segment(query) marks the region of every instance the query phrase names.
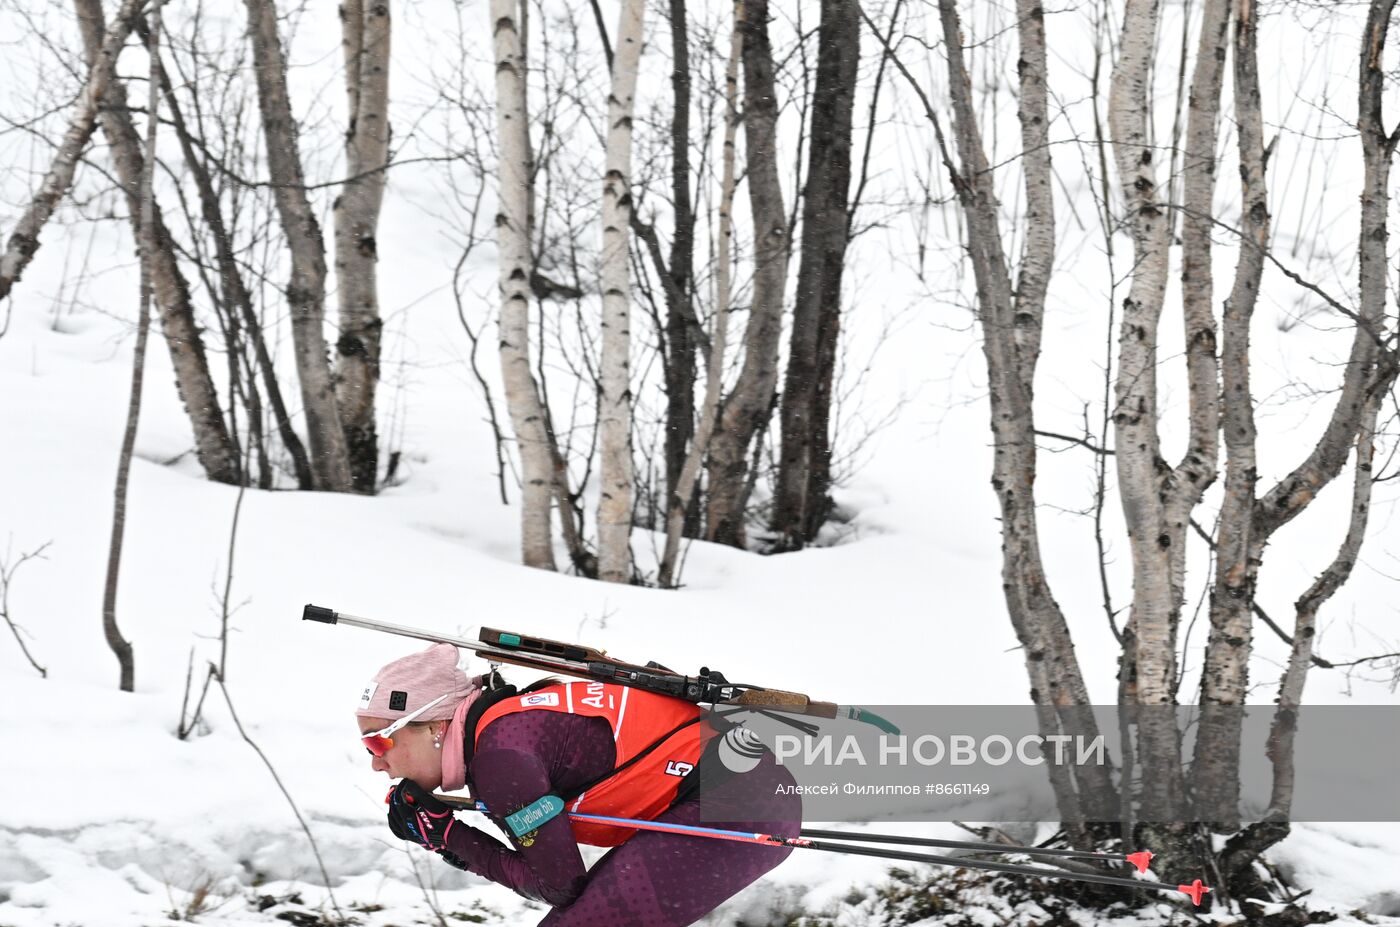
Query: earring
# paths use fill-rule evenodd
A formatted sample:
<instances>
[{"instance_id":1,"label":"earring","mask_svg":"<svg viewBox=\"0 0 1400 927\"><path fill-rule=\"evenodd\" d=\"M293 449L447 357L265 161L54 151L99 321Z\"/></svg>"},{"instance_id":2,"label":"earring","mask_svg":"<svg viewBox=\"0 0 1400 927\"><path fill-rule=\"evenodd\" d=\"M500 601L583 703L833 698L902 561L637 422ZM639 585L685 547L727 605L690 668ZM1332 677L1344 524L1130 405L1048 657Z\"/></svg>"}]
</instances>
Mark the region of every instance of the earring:
<instances>
[{"instance_id":1,"label":"earring","mask_svg":"<svg viewBox=\"0 0 1400 927\"><path fill-rule=\"evenodd\" d=\"M441 749L441 744L440 735L435 735L434 744L434 749Z\"/></svg>"}]
</instances>

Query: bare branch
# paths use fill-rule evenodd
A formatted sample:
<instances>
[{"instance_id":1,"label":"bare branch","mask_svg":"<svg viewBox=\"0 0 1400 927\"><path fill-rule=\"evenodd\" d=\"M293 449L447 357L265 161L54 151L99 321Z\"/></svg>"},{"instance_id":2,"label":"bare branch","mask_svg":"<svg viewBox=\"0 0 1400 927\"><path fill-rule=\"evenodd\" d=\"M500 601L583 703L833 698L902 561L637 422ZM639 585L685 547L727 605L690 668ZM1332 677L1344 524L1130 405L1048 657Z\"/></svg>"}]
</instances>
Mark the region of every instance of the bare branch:
<instances>
[{"instance_id":1,"label":"bare branch","mask_svg":"<svg viewBox=\"0 0 1400 927\"><path fill-rule=\"evenodd\" d=\"M0 300L7 297L40 246L39 235L61 199L71 186L78 162L96 127L99 105L113 79L117 60L136 19L146 0L124 0L102 42L89 73L75 111L38 192L12 230L4 252L0 256Z\"/></svg>"},{"instance_id":2,"label":"bare branch","mask_svg":"<svg viewBox=\"0 0 1400 927\"><path fill-rule=\"evenodd\" d=\"M10 563L8 550L4 557L0 557L0 615L6 622L26 659L43 678L47 678L47 670L37 662L30 652L21 633L23 629L15 622L10 609L9 596L15 574L26 562L36 559L44 559L44 551L51 545L52 541L47 541L33 550L22 553L14 563Z\"/></svg>"}]
</instances>

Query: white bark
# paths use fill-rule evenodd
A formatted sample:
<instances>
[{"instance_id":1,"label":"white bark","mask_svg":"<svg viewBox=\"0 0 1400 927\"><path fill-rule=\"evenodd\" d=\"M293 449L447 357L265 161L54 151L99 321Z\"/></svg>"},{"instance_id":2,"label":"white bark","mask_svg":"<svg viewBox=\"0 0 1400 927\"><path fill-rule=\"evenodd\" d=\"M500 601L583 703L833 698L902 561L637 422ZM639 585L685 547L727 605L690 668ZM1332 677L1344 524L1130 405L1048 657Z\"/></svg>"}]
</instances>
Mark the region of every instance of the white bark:
<instances>
[{"instance_id":1,"label":"white bark","mask_svg":"<svg viewBox=\"0 0 1400 927\"><path fill-rule=\"evenodd\" d=\"M632 117L643 35L644 0L623 0L612 70L612 87L608 102L608 127L605 149L605 170L602 200L603 243L601 259L602 309L602 345L600 361L600 496L597 515L599 535L599 578L605 581L627 583L631 579L630 536L634 479L631 452L629 224L631 208Z\"/></svg>"},{"instance_id":2,"label":"white bark","mask_svg":"<svg viewBox=\"0 0 1400 927\"><path fill-rule=\"evenodd\" d=\"M1356 460L1350 521L1347 533L1336 557L1296 603L1296 620L1290 658L1280 682L1276 710L1267 749L1274 771L1269 814L1287 818L1291 810L1294 778L1293 739L1307 675L1311 666L1318 611L1350 577L1366 535L1374 481L1373 466L1375 435L1378 413L1383 394L1377 393L1368 398L1356 444Z\"/></svg>"},{"instance_id":3,"label":"white bark","mask_svg":"<svg viewBox=\"0 0 1400 927\"><path fill-rule=\"evenodd\" d=\"M1202 681L1202 706L1242 704L1247 692L1254 587L1263 552L1273 533L1299 514L1341 470L1355 442L1359 470L1369 469L1377 402L1396 380L1396 356L1379 348L1375 339L1385 337L1388 186L1393 145L1387 134L1382 109L1382 91L1385 81L1382 61L1394 0L1372 2L1360 50L1358 109L1364 168L1358 250L1360 300L1351 352L1332 417L1307 458L1258 500L1250 479L1247 495L1236 500L1227 492L1227 503L1248 509L1247 545L1227 554L1223 531L1218 559L1221 578L1212 605L1212 629ZM1298 604L1298 626L1290 669L1280 693L1280 725L1302 695L1302 674L1310 657L1315 611L1347 579L1364 534L1369 499L1369 476L1358 473L1350 529L1340 554ZM1257 76L1239 91L1241 157L1245 184L1243 264L1247 257L1262 267L1267 245L1268 217L1263 178L1263 122L1259 112ZM1238 794L1240 734L1237 716L1226 710L1218 723L1203 711L1198 739L1199 771L1193 768L1196 792L1206 799L1232 808ZM1269 749L1277 770L1291 748L1278 724ZM1291 784L1279 780L1273 798L1278 809L1286 811ZM1232 303L1257 291L1257 272L1248 290L1232 292ZM1232 441L1237 427L1227 404L1226 437ZM1241 433L1252 439L1253 422L1239 415ZM1241 32L1253 38L1254 23L1241 16ZM1227 384L1227 403L1239 392ZM1241 464L1255 469L1252 453Z\"/></svg>"},{"instance_id":4,"label":"white bark","mask_svg":"<svg viewBox=\"0 0 1400 927\"><path fill-rule=\"evenodd\" d=\"M335 261L339 302L340 336L337 342L337 402L348 446L354 489L367 493L375 492L378 464L375 395L378 382L382 324L377 295L377 229L386 179L390 135L388 115L391 23L389 0L345 0L341 10L349 116L346 138L346 172L349 179L335 205Z\"/></svg>"},{"instance_id":5,"label":"white bark","mask_svg":"<svg viewBox=\"0 0 1400 927\"><path fill-rule=\"evenodd\" d=\"M1237 708L1245 703L1252 637L1254 582L1260 551L1252 532L1258 467L1250 372L1250 328L1269 243L1270 227L1265 169L1265 141L1257 71L1256 24L1252 0L1242 0L1237 17L1234 62L1234 90L1242 198L1241 230L1243 237L1234 283L1224 308L1221 364L1223 377L1222 418L1227 454L1224 490L1216 547L1216 576L1211 598L1211 630L1205 652L1199 699L1202 710L1191 772L1197 806L1211 812L1208 816L1232 831L1237 825L1240 719ZM1194 234L1209 234L1209 228L1195 227Z\"/></svg>"},{"instance_id":6,"label":"white bark","mask_svg":"<svg viewBox=\"0 0 1400 927\"><path fill-rule=\"evenodd\" d=\"M1051 166L1049 148L1042 143L1047 122L1043 10L1036 2L1018 6L1022 68L1018 111L1023 129L1028 223L1020 289L1014 288L1001 237L999 206L977 120L955 0L939 0L942 33L947 46L954 137L961 164L955 164L932 106L898 56L893 62L919 94L967 222L966 242L977 287L979 317L990 384L991 429L994 445L992 484L1001 510L1003 587L1011 620L1024 649L1031 694L1044 735L1068 731L1093 736L1093 718L1081 709L1090 702L1066 620L1052 593L1040 549L1034 488L1037 464L1033 391L1048 274L1053 264L1054 211L1046 196ZM1104 820L1111 818L1114 793L1107 768L1083 766L1071 770L1051 764L1049 772L1060 810L1067 821ZM1086 837L1082 830L1072 834L1077 841Z\"/></svg>"},{"instance_id":7,"label":"white bark","mask_svg":"<svg viewBox=\"0 0 1400 927\"><path fill-rule=\"evenodd\" d=\"M1204 6L1190 95L1186 145L1183 159L1182 294L1190 407L1187 455L1178 468L1177 490L1170 504L1172 521L1186 523L1204 491L1215 479L1219 445L1220 407L1211 261L1213 198L1217 177L1217 150L1220 102L1225 67L1231 0L1207 0ZM1184 583L1184 543L1176 545L1174 570Z\"/></svg>"},{"instance_id":8,"label":"white bark","mask_svg":"<svg viewBox=\"0 0 1400 927\"><path fill-rule=\"evenodd\" d=\"M530 196L528 116L525 99L525 58L515 0L491 0L490 13L494 40L497 126L499 144L497 229L500 297L500 355L505 396L520 456L522 472L522 557L524 565L552 570L556 569L551 540L550 502L554 487L550 441L545 425L543 407L530 361L529 316L531 257L529 237Z\"/></svg>"},{"instance_id":9,"label":"white bark","mask_svg":"<svg viewBox=\"0 0 1400 927\"><path fill-rule=\"evenodd\" d=\"M1113 149L1134 243L1134 274L1123 309L1119 338L1119 369L1115 385L1115 444L1120 498L1131 543L1134 592L1129 624L1131 689L1142 706L1175 705L1177 611L1173 586L1171 545L1184 542L1184 535L1170 531L1162 498L1156 388L1157 341L1168 271L1169 219L1159 196L1154 165L1157 154L1149 136L1148 76L1158 15L1158 0L1128 0L1112 82L1109 115ZM1156 771L1144 779L1142 819L1164 820L1181 789L1178 736L1174 718L1159 710L1143 716L1140 733L1144 765Z\"/></svg>"}]
</instances>

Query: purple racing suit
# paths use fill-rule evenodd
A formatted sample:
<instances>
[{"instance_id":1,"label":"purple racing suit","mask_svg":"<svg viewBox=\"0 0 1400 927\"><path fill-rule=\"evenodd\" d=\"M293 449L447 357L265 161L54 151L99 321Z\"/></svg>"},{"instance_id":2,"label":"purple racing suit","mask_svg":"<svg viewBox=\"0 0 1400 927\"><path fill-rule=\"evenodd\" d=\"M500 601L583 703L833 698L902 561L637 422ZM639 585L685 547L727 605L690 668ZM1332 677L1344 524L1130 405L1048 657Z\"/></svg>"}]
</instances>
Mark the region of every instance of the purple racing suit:
<instances>
[{"instance_id":1,"label":"purple racing suit","mask_svg":"<svg viewBox=\"0 0 1400 927\"><path fill-rule=\"evenodd\" d=\"M640 831L587 869L566 815L561 814L541 826L530 845L510 847L459 820L449 831L447 850L462 867L554 908L540 923L552 927L680 927L691 924L783 861L792 849L680 834ZM474 797L486 803L503 832L511 833L500 817L547 794L564 796L612 770L615 764L614 742L605 719L556 712L525 711L498 718L484 729L469 756L468 779ZM712 787L708 778L700 797L683 797L655 820L796 837L801 825L801 803L792 776L767 753L749 772L728 775Z\"/></svg>"}]
</instances>

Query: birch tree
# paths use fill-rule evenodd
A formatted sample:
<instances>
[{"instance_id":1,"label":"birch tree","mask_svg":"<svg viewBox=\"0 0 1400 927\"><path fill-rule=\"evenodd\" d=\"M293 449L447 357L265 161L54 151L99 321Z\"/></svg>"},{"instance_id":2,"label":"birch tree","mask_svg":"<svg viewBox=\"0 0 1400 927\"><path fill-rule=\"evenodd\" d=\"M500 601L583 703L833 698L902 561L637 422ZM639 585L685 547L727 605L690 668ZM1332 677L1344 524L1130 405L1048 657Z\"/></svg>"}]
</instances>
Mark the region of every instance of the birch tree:
<instances>
[{"instance_id":1,"label":"birch tree","mask_svg":"<svg viewBox=\"0 0 1400 927\"><path fill-rule=\"evenodd\" d=\"M1156 424L1157 329L1167 284L1169 219L1158 198L1154 166L1157 155L1148 133L1147 82L1158 16L1157 0L1128 0L1124 13L1119 57L1112 74L1109 119L1120 184L1127 202L1128 220L1134 244L1134 272L1120 330L1114 421L1117 472L1133 557L1134 599L1125 637L1129 642L1131 664L1122 670L1139 704L1174 705L1176 618L1168 559L1174 545L1181 547L1182 534L1168 532L1166 510L1159 497L1157 462L1160 454ZM1180 759L1175 720L1152 712L1142 735L1143 763L1160 771L1147 786L1142 813L1160 820L1181 793Z\"/></svg>"},{"instance_id":2,"label":"birch tree","mask_svg":"<svg viewBox=\"0 0 1400 927\"><path fill-rule=\"evenodd\" d=\"M633 107L643 35L644 0L623 0L608 105L604 184L602 196L603 245L601 258L602 320L602 344L600 360L600 498L598 507L599 579L627 583L631 580L630 533L632 522L633 472L631 453L630 326L629 249L629 221L632 208L631 177Z\"/></svg>"},{"instance_id":3,"label":"birch tree","mask_svg":"<svg viewBox=\"0 0 1400 927\"><path fill-rule=\"evenodd\" d=\"M324 331L325 249L320 226L309 201L286 81L286 61L278 31L278 18L274 0L245 0L267 159L276 204L290 252L291 274L285 291L292 320L293 346L307 426L316 489L349 492L353 486L346 440L336 401Z\"/></svg>"},{"instance_id":4,"label":"birch tree","mask_svg":"<svg viewBox=\"0 0 1400 927\"><path fill-rule=\"evenodd\" d=\"M532 371L529 328L530 281L532 268L530 237L531 166L526 88L526 58L515 0L490 0L490 16L495 56L496 121L499 151L496 229L498 246L500 309L500 355L505 396L522 467L522 555L525 566L556 570L551 538L551 499L555 491L554 457L538 386Z\"/></svg>"},{"instance_id":5,"label":"birch tree","mask_svg":"<svg viewBox=\"0 0 1400 927\"><path fill-rule=\"evenodd\" d=\"M887 45L897 69L919 98L966 222L965 243L977 290L977 315L988 374L993 444L993 484L1001 514L1003 588L1012 625L1024 651L1031 697L1043 737L1062 733L1096 736L1087 688L1076 658L1068 623L1050 587L1041 550L1035 491L1037 460L1034 389L1049 280L1054 261L1055 233L1049 129L1046 43L1043 8L1038 0L1018 0L1016 14L1021 63L1018 99L1025 195L1023 248L1015 281L1002 241L1001 220L990 167L978 125L958 12L954 0L939 0L939 19L946 48L956 154L949 146L937 110L909 68ZM1082 822L1114 820L1116 809L1115 792L1108 767L1047 765L1060 812L1076 845L1088 846L1092 839Z\"/></svg>"},{"instance_id":6,"label":"birch tree","mask_svg":"<svg viewBox=\"0 0 1400 927\"><path fill-rule=\"evenodd\" d=\"M1190 429L1184 458L1173 467L1162 460L1158 421L1158 331L1166 294L1171 223L1169 201L1158 189L1155 165L1160 153L1149 135L1148 77L1159 13L1157 0L1127 0L1111 85L1109 119L1112 147L1134 247L1133 272L1120 323L1113 417L1119 495L1132 553L1133 596L1119 677L1129 702L1148 708L1137 717L1142 765L1155 771L1142 782L1141 817L1148 822L1172 821L1184 798L1179 734L1174 713L1166 709L1176 704L1177 635L1184 594L1186 535L1191 511L1215 476L1218 426L1214 320L1210 311L1209 250L1203 245L1184 266ZM1210 142L1210 148L1187 150L1186 194L1197 211L1209 216L1214 166L1214 129L1199 122L1214 121L1218 109L1225 0L1207 2L1193 84L1188 146ZM1182 825L1145 824L1160 850L1162 870L1170 873L1183 865L1193 849Z\"/></svg>"},{"instance_id":7,"label":"birch tree","mask_svg":"<svg viewBox=\"0 0 1400 927\"><path fill-rule=\"evenodd\" d=\"M1270 817L1231 838L1232 870L1246 875L1255 856L1288 834L1286 818L1291 799L1289 737L1311 653L1317 610L1348 578L1364 537L1370 494L1372 444L1381 400L1394 384L1400 367L1385 315L1390 165L1400 134L1386 132L1381 101L1386 79L1383 60L1395 0L1372 0L1358 55L1358 123L1363 169L1358 252L1360 306L1355 313L1335 305L1354 325L1353 340L1332 414L1308 455L1261 497L1256 494L1257 455L1249 383L1248 322L1268 254L1269 222L1264 174L1267 155L1259 103L1254 4L1241 2L1236 45L1237 108L1241 114L1239 140L1244 199L1241 267L1246 267L1226 307L1226 438L1230 456L1211 607L1211 632L1199 690L1202 713L1190 779L1198 800L1215 813L1216 830L1228 832L1238 828L1241 713L1249 685L1248 661L1252 648L1252 608L1265 549L1274 533L1300 514L1341 471L1354 446L1356 473L1348 531L1338 555L1299 599L1292 655L1280 685L1277 714L1269 751L1277 772ZM1224 527L1227 514L1233 523L1228 537Z\"/></svg>"},{"instance_id":8,"label":"birch tree","mask_svg":"<svg viewBox=\"0 0 1400 927\"><path fill-rule=\"evenodd\" d=\"M377 226L384 193L389 152L389 68L391 28L389 0L343 0L341 15L349 119L345 139L347 181L334 205L336 282L339 302L340 334L337 341L336 398L347 447L353 487L360 493L375 492L378 468L378 442L375 417L375 395L379 377L381 329L377 289Z\"/></svg>"},{"instance_id":9,"label":"birch tree","mask_svg":"<svg viewBox=\"0 0 1400 927\"><path fill-rule=\"evenodd\" d=\"M1132 547L1133 606L1121 639L1120 710L1134 709L1143 775L1125 758L1125 789L1121 825L1069 832L1078 843L1113 833L1154 847L1154 868L1170 877L1212 867L1220 873L1218 898L1269 897L1252 864L1259 854L1286 835L1292 783L1290 744L1319 607L1348 577L1364 536L1370 493L1371 448L1381 396L1394 384L1398 365L1386 319L1384 270L1389 162L1400 133L1386 134L1381 112L1382 60L1393 0L1373 1L1362 43L1359 83L1364 184L1359 235L1360 309L1353 311L1309 285L1356 328L1331 417L1306 458L1270 490L1258 494L1249 331L1264 272L1272 263L1266 173L1268 155L1259 90L1256 3L1209 0L1201 11L1182 162L1181 203L1158 185L1153 166L1167 152L1150 140L1149 62L1159 24L1156 4L1130 0L1123 19L1110 106L1112 143L1135 253L1118 341L1113 448L1090 448L1117 459L1118 488ZM1042 729L1074 724L1073 706L1087 704L1067 627L1052 599L1040 558L1034 509L1035 441L1033 378L1054 251L1043 12L1034 0L1018 3L1020 156L1026 194L1019 278L1013 287L1003 250L992 168L982 151L955 0L940 0L958 161L949 150L934 105L899 58L893 61L919 95L962 210L988 368L994 442L994 480L1002 510L1003 574L1011 620L1023 644ZM1247 692L1255 584L1267 541L1340 472L1354 446L1358 470L1346 538L1332 563L1299 600L1292 658L1284 676L1269 751L1275 765L1274 806L1266 820L1239 828L1240 711ZM1201 716L1188 780L1176 715L1178 626L1185 589L1185 530L1215 472L1222 428L1227 455L1211 602L1211 629L1201 681ZM1189 406L1186 452L1174 467L1161 458L1157 333L1166 303L1171 210L1183 212L1182 307ZM1216 218L1213 208L1221 95L1232 21L1234 98L1242 206L1238 228ZM1111 821L1111 782L1083 769L1049 768L1064 820ZM1223 227L1239 238L1240 251L1223 315L1223 343L1217 360L1210 236ZM1229 837L1217 851L1211 846L1209 827Z\"/></svg>"},{"instance_id":10,"label":"birch tree","mask_svg":"<svg viewBox=\"0 0 1400 927\"><path fill-rule=\"evenodd\" d=\"M738 547L745 545L745 505L749 491L749 449L769 423L776 397L783 307L790 246L790 237L777 160L777 100L772 49L768 28L769 10L767 0L743 0L739 22L742 39L746 179L754 228L754 269L751 307L744 337L744 361L732 391L723 401L720 423L710 443L705 538Z\"/></svg>"}]
</instances>

